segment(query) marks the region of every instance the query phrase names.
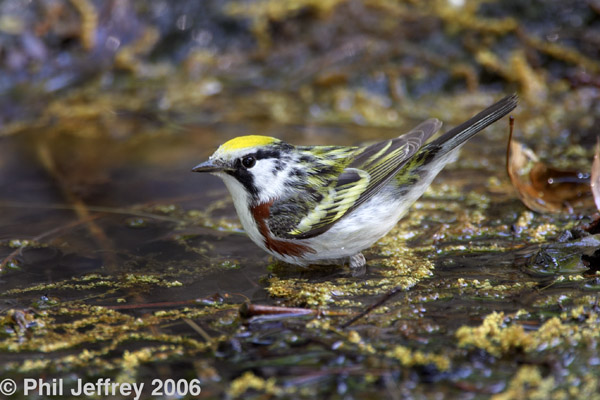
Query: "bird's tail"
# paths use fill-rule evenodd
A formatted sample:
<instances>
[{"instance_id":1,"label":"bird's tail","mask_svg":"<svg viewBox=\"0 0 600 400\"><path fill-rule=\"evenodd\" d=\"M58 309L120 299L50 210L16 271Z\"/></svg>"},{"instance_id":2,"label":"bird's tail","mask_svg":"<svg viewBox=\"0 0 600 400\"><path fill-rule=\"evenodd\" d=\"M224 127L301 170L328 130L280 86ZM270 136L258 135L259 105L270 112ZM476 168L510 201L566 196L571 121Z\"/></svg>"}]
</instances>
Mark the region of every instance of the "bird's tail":
<instances>
[{"instance_id":1,"label":"bird's tail","mask_svg":"<svg viewBox=\"0 0 600 400\"><path fill-rule=\"evenodd\" d=\"M445 154L460 146L477 133L509 113L517 107L518 98L516 94L512 94L502 99L479 113L470 119L458 126L450 130L428 145L438 149L436 156L440 156Z\"/></svg>"}]
</instances>

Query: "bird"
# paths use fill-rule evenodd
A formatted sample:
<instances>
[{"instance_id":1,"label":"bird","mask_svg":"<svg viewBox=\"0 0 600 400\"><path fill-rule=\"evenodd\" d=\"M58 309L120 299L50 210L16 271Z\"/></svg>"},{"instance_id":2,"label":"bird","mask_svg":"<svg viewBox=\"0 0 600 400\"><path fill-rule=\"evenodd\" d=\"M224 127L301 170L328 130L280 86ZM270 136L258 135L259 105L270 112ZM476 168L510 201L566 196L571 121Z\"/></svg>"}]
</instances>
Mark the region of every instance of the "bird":
<instances>
[{"instance_id":1,"label":"bird","mask_svg":"<svg viewBox=\"0 0 600 400\"><path fill-rule=\"evenodd\" d=\"M422 195L445 165L455 160L462 145L477 133L517 108L518 96L514 94L505 97L469 119L426 144L427 140L441 128L442 124L437 118L428 119L403 135L366 146L296 146L273 137L254 135L236 137L219 146L209 159L192 168L193 172L210 173L222 179L232 197L234 206L245 232L254 243L277 259L299 266L336 264L347 265L353 269L365 268L366 260L362 252L388 233L407 212L412 204Z\"/></svg>"}]
</instances>

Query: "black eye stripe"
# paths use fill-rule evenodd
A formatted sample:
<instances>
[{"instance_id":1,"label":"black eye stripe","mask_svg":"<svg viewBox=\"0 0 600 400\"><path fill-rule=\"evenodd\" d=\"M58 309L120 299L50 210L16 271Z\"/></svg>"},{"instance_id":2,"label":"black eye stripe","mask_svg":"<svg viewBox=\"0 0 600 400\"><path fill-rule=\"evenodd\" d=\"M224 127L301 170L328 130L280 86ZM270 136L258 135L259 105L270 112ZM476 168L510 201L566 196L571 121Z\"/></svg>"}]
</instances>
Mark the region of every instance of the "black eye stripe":
<instances>
[{"instance_id":1,"label":"black eye stripe","mask_svg":"<svg viewBox=\"0 0 600 400\"><path fill-rule=\"evenodd\" d=\"M251 168L250 163L251 165L250 159L254 159L256 161L263 159L274 159L276 163L275 166L278 171L284 170L285 165L284 161L289 159L289 155L284 153L277 149L269 149L267 150L259 150L255 152L242 157L235 162L235 167L238 168L243 165L246 168Z\"/></svg>"},{"instance_id":2,"label":"black eye stripe","mask_svg":"<svg viewBox=\"0 0 600 400\"><path fill-rule=\"evenodd\" d=\"M257 160L259 160L269 158L279 159L281 154L279 150L258 150L254 155Z\"/></svg>"},{"instance_id":3,"label":"black eye stripe","mask_svg":"<svg viewBox=\"0 0 600 400\"><path fill-rule=\"evenodd\" d=\"M280 143L270 147L266 149L262 149L257 151L254 155L257 160L268 158L279 159L285 158L289 158L290 152L293 150L294 146L286 143Z\"/></svg>"}]
</instances>

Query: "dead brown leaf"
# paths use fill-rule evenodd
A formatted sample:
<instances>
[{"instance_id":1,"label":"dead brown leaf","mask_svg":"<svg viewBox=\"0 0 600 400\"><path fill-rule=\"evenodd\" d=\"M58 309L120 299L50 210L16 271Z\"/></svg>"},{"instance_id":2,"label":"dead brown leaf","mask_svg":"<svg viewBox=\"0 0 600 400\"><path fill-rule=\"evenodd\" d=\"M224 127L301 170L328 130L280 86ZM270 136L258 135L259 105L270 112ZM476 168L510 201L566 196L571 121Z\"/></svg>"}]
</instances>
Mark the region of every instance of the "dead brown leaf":
<instances>
[{"instance_id":1,"label":"dead brown leaf","mask_svg":"<svg viewBox=\"0 0 600 400\"><path fill-rule=\"evenodd\" d=\"M588 174L573 170L560 170L541 162L536 154L526 146L512 138L513 121L511 118L511 129L507 154L507 172L515 189L521 201L531 210L542 213L555 213L564 212L573 213L577 210L589 207L591 196L589 183L591 178Z\"/></svg>"}]
</instances>

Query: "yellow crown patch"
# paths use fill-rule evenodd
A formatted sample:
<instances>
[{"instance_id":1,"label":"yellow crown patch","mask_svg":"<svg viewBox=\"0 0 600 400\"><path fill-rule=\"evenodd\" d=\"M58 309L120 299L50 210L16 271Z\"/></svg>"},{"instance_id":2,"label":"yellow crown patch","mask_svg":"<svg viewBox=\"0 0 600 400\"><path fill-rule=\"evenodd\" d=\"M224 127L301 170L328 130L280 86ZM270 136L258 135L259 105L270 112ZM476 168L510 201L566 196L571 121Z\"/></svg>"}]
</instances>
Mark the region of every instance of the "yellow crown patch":
<instances>
[{"instance_id":1,"label":"yellow crown patch","mask_svg":"<svg viewBox=\"0 0 600 400\"><path fill-rule=\"evenodd\" d=\"M237 150L247 148L275 143L281 140L271 137L256 135L249 135L245 136L237 137L228 141L220 146L222 148L219 150L230 151Z\"/></svg>"}]
</instances>

